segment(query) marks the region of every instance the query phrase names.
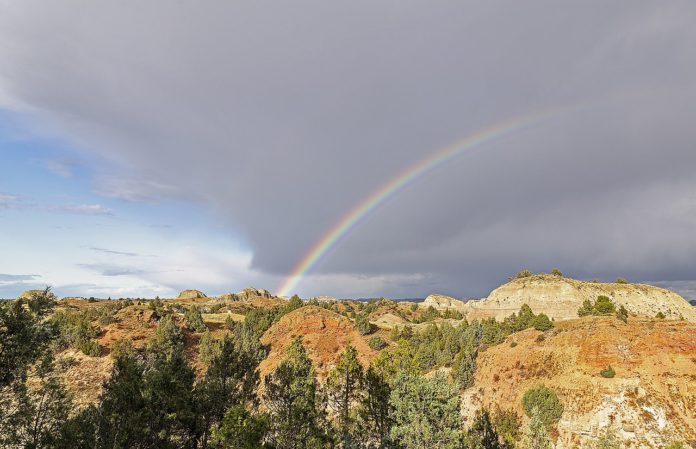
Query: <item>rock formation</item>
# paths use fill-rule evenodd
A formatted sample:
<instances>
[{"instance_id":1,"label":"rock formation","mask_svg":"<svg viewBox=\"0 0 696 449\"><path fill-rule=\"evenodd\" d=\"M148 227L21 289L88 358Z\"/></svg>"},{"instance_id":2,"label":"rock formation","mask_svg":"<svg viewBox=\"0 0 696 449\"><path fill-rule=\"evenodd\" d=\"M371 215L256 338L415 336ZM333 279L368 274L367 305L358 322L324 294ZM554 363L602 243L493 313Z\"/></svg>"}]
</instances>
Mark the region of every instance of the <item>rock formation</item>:
<instances>
[{"instance_id":1,"label":"rock formation","mask_svg":"<svg viewBox=\"0 0 696 449\"><path fill-rule=\"evenodd\" d=\"M270 299L275 297L267 290L250 287L251 288L246 288L242 290L236 294L239 300L248 300L254 298L263 298Z\"/></svg>"},{"instance_id":2,"label":"rock formation","mask_svg":"<svg viewBox=\"0 0 696 449\"><path fill-rule=\"evenodd\" d=\"M551 319L561 320L578 318L577 312L585 300L595 301L599 295L608 296L615 304L617 308L623 305L631 314L647 317L655 317L660 311L669 319L684 319L696 322L696 309L678 294L662 288L641 284L605 283L581 281L552 275L536 275L512 280L493 290L488 297L479 301L467 301L465 313L468 319L477 319L493 317L500 320L518 311L523 304L528 304L535 313L546 313Z\"/></svg>"},{"instance_id":3,"label":"rock formation","mask_svg":"<svg viewBox=\"0 0 696 449\"><path fill-rule=\"evenodd\" d=\"M44 294L44 290L40 290L36 289L38 290L28 290L22 293L18 298L19 299L30 299L31 297L36 295L36 296ZM55 300L57 296L53 293L49 291L48 296L48 297Z\"/></svg>"},{"instance_id":4,"label":"rock formation","mask_svg":"<svg viewBox=\"0 0 696 449\"><path fill-rule=\"evenodd\" d=\"M454 309L463 312L467 310L466 301L459 300L446 295L438 294L431 294L421 303L419 305L426 308L431 306L438 310Z\"/></svg>"},{"instance_id":5,"label":"rock formation","mask_svg":"<svg viewBox=\"0 0 696 449\"><path fill-rule=\"evenodd\" d=\"M189 299L195 299L206 298L207 296L202 292L198 290L190 289L186 290L184 290L180 292L177 298L178 299L182 300Z\"/></svg>"}]
</instances>

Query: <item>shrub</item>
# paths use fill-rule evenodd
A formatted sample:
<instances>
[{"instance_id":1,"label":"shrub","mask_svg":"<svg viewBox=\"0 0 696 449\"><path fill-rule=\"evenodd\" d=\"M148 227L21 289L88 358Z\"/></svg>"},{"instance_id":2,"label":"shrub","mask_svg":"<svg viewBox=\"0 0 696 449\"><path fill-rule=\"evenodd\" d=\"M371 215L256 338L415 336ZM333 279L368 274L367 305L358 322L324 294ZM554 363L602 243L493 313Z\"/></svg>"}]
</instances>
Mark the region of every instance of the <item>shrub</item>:
<instances>
[{"instance_id":1,"label":"shrub","mask_svg":"<svg viewBox=\"0 0 696 449\"><path fill-rule=\"evenodd\" d=\"M201 315L200 308L196 306L193 306L185 311L185 318L188 328L193 331L198 332L203 332L207 330L207 328L203 320Z\"/></svg>"},{"instance_id":2,"label":"shrub","mask_svg":"<svg viewBox=\"0 0 696 449\"><path fill-rule=\"evenodd\" d=\"M519 279L533 276L533 272L531 272L531 271L526 269L521 271L516 274L515 278Z\"/></svg>"},{"instance_id":3,"label":"shrub","mask_svg":"<svg viewBox=\"0 0 696 449\"><path fill-rule=\"evenodd\" d=\"M666 447L665 445L665 449L684 449L684 446L682 442L678 441L671 441Z\"/></svg>"},{"instance_id":4,"label":"shrub","mask_svg":"<svg viewBox=\"0 0 696 449\"><path fill-rule=\"evenodd\" d=\"M98 342L94 340L88 339L90 340L84 340L79 342L76 346L77 350L78 349L86 355L93 357L99 357L101 354L101 348Z\"/></svg>"},{"instance_id":5,"label":"shrub","mask_svg":"<svg viewBox=\"0 0 696 449\"><path fill-rule=\"evenodd\" d=\"M496 431L509 448L514 448L516 442L520 439L521 433L521 419L517 412L512 409L503 410L498 406L493 416L493 423Z\"/></svg>"},{"instance_id":6,"label":"shrub","mask_svg":"<svg viewBox=\"0 0 696 449\"><path fill-rule=\"evenodd\" d=\"M540 334L536 337L535 341L538 343L542 343L541 342L545 341L545 336L544 334Z\"/></svg>"},{"instance_id":7,"label":"shrub","mask_svg":"<svg viewBox=\"0 0 696 449\"><path fill-rule=\"evenodd\" d=\"M546 427L550 427L559 420L563 412L563 406L554 392L541 383L539 385L526 391L522 400L524 411L531 418L536 407L540 419Z\"/></svg>"},{"instance_id":8,"label":"shrub","mask_svg":"<svg viewBox=\"0 0 696 449\"><path fill-rule=\"evenodd\" d=\"M615 283L624 284L628 284L628 281L624 278L620 277L616 279Z\"/></svg>"},{"instance_id":9,"label":"shrub","mask_svg":"<svg viewBox=\"0 0 696 449\"><path fill-rule=\"evenodd\" d=\"M595 310L597 314L604 315L615 313L616 309L612 301L608 296L600 295L595 302L594 306L594 310Z\"/></svg>"},{"instance_id":10,"label":"shrub","mask_svg":"<svg viewBox=\"0 0 696 449\"><path fill-rule=\"evenodd\" d=\"M416 303L412 303L414 304L411 304L410 308L411 312L416 312L418 308L418 305Z\"/></svg>"},{"instance_id":11,"label":"shrub","mask_svg":"<svg viewBox=\"0 0 696 449\"><path fill-rule=\"evenodd\" d=\"M607 367L600 371L600 375L605 378L611 378L615 377L615 371L611 365L607 366Z\"/></svg>"},{"instance_id":12,"label":"shrub","mask_svg":"<svg viewBox=\"0 0 696 449\"><path fill-rule=\"evenodd\" d=\"M214 305L210 307L210 313L218 313L224 306L224 304L222 303L217 303L219 304L214 304Z\"/></svg>"},{"instance_id":13,"label":"shrub","mask_svg":"<svg viewBox=\"0 0 696 449\"><path fill-rule=\"evenodd\" d=\"M441 317L440 312L432 306L429 306L423 313L414 320L415 323L421 323L431 321Z\"/></svg>"},{"instance_id":14,"label":"shrub","mask_svg":"<svg viewBox=\"0 0 696 449\"><path fill-rule=\"evenodd\" d=\"M659 319L665 319L666 316L665 315L662 311L660 311L656 314L656 318Z\"/></svg>"},{"instance_id":15,"label":"shrub","mask_svg":"<svg viewBox=\"0 0 696 449\"><path fill-rule=\"evenodd\" d=\"M298 295L293 295L286 305L285 308L285 313L288 313L300 308L304 306L304 303Z\"/></svg>"},{"instance_id":16,"label":"shrub","mask_svg":"<svg viewBox=\"0 0 696 449\"><path fill-rule=\"evenodd\" d=\"M513 341L510 343L510 347L513 348L517 346L519 344L515 341Z\"/></svg>"},{"instance_id":17,"label":"shrub","mask_svg":"<svg viewBox=\"0 0 696 449\"><path fill-rule=\"evenodd\" d=\"M459 383L462 388L467 388L473 385L474 381L474 375L476 368L476 356L477 358L476 350L470 347L465 347L458 353L453 362L452 367L452 375Z\"/></svg>"},{"instance_id":18,"label":"shrub","mask_svg":"<svg viewBox=\"0 0 696 449\"><path fill-rule=\"evenodd\" d=\"M374 336L369 339L368 344L371 348L378 351L386 347L387 343L380 337L378 336Z\"/></svg>"},{"instance_id":19,"label":"shrub","mask_svg":"<svg viewBox=\"0 0 696 449\"><path fill-rule=\"evenodd\" d=\"M207 329L200 338L198 347L199 353L199 359L208 366L219 352L219 345L212 337L209 331Z\"/></svg>"},{"instance_id":20,"label":"shrub","mask_svg":"<svg viewBox=\"0 0 696 449\"><path fill-rule=\"evenodd\" d=\"M355 322L358 332L362 335L369 335L372 331L372 326L366 314L360 314L356 316Z\"/></svg>"},{"instance_id":21,"label":"shrub","mask_svg":"<svg viewBox=\"0 0 696 449\"><path fill-rule=\"evenodd\" d=\"M628 312L626 308L625 308L622 304L616 314L617 318L625 323L627 323L628 317Z\"/></svg>"},{"instance_id":22,"label":"shrub","mask_svg":"<svg viewBox=\"0 0 696 449\"><path fill-rule=\"evenodd\" d=\"M537 330L541 331L545 331L553 328L553 324L546 314L541 313L534 318L531 323L533 327Z\"/></svg>"},{"instance_id":23,"label":"shrub","mask_svg":"<svg viewBox=\"0 0 696 449\"><path fill-rule=\"evenodd\" d=\"M563 275L563 274L558 268L554 268L551 270L551 274L557 276L562 277Z\"/></svg>"},{"instance_id":24,"label":"shrub","mask_svg":"<svg viewBox=\"0 0 696 449\"><path fill-rule=\"evenodd\" d=\"M594 315L594 316L603 315L608 315L612 314L616 312L616 308L614 304L609 297L604 295L600 295L594 303L588 300L584 301L582 306L578 310L578 315L582 317L583 316Z\"/></svg>"}]
</instances>

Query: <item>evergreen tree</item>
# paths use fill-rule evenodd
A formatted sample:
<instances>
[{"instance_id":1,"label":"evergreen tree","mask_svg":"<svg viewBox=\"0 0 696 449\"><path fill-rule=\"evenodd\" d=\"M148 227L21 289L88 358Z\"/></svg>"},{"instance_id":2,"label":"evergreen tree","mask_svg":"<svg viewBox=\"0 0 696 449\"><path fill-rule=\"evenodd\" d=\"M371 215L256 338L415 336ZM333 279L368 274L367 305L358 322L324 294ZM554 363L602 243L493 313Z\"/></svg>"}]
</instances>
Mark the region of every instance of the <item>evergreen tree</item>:
<instances>
[{"instance_id":1,"label":"evergreen tree","mask_svg":"<svg viewBox=\"0 0 696 449\"><path fill-rule=\"evenodd\" d=\"M522 400L524 409L527 415L531 418L533 413L537 413L539 418L549 428L559 420L563 412L563 406L555 393L543 384L540 384L526 391Z\"/></svg>"},{"instance_id":2,"label":"evergreen tree","mask_svg":"<svg viewBox=\"0 0 696 449\"><path fill-rule=\"evenodd\" d=\"M546 426L540 415L539 409L535 407L531 412L531 419L530 419L527 431L524 437L522 447L525 449L551 449L553 445L549 437Z\"/></svg>"},{"instance_id":3,"label":"evergreen tree","mask_svg":"<svg viewBox=\"0 0 696 449\"><path fill-rule=\"evenodd\" d=\"M54 363L50 346L55 339L56 333L52 322L45 319L54 307L54 295L47 288L26 299L20 299L13 301L0 301L0 446L7 448L43 448L55 446L57 435L70 410L71 402L69 397L54 372ZM32 376L31 386L26 380Z\"/></svg>"},{"instance_id":4,"label":"evergreen tree","mask_svg":"<svg viewBox=\"0 0 696 449\"><path fill-rule=\"evenodd\" d=\"M354 418L351 412L352 406L360 401L362 393L361 388L363 380L363 369L358 360L356 349L349 343L339 357L337 365L331 372L326 382L326 386L329 406L336 414L338 422L338 433L340 437L342 448L355 447L354 434Z\"/></svg>"},{"instance_id":5,"label":"evergreen tree","mask_svg":"<svg viewBox=\"0 0 696 449\"><path fill-rule=\"evenodd\" d=\"M472 386L474 382L474 376L476 368L476 358L477 356L476 351L472 346L468 345L463 347L459 353L455 358L452 365L452 375L464 389Z\"/></svg>"},{"instance_id":6,"label":"evergreen tree","mask_svg":"<svg viewBox=\"0 0 696 449\"><path fill-rule=\"evenodd\" d=\"M517 412L512 409L508 409L504 410L498 407L495 412L493 420L494 426L499 435L499 436L508 448L514 448L520 437L521 419Z\"/></svg>"},{"instance_id":7,"label":"evergreen tree","mask_svg":"<svg viewBox=\"0 0 696 449\"><path fill-rule=\"evenodd\" d=\"M203 379L196 385L194 397L197 409L197 420L198 438L201 442L201 447L206 447L210 428L221 421L225 413L229 408L237 405L255 407L256 403L256 396L255 391L259 383L258 362L255 353L246 350L230 335L226 335L220 343Z\"/></svg>"},{"instance_id":8,"label":"evergreen tree","mask_svg":"<svg viewBox=\"0 0 696 449\"><path fill-rule=\"evenodd\" d=\"M317 386L312 365L305 349L300 339L296 338L289 348L286 357L279 365L274 372L266 376L265 381L266 390L264 396L265 402L270 413L271 427L270 438L274 447L278 449L296 449L314 447L318 447L324 438L320 426L322 420L321 411L317 406L318 399Z\"/></svg>"},{"instance_id":9,"label":"evergreen tree","mask_svg":"<svg viewBox=\"0 0 696 449\"><path fill-rule=\"evenodd\" d=\"M379 449L384 449L390 447L390 433L393 423L393 410L390 401L391 388L383 373L372 364L367 370L364 377L364 394L360 405L359 412L362 434L369 447L373 447Z\"/></svg>"},{"instance_id":10,"label":"evergreen tree","mask_svg":"<svg viewBox=\"0 0 696 449\"><path fill-rule=\"evenodd\" d=\"M207 327L204 322L202 316L201 312L199 307L195 305L186 310L184 316L189 330L201 333L206 331Z\"/></svg>"},{"instance_id":11,"label":"evergreen tree","mask_svg":"<svg viewBox=\"0 0 696 449\"><path fill-rule=\"evenodd\" d=\"M143 376L144 368L131 348L123 348L116 352L111 378L104 385L96 414L96 448L142 448L147 447L145 443L149 429L151 414L143 394ZM89 415L82 418L89 422Z\"/></svg>"},{"instance_id":12,"label":"evergreen tree","mask_svg":"<svg viewBox=\"0 0 696 449\"><path fill-rule=\"evenodd\" d=\"M67 419L72 406L70 398L55 374L53 368L53 360L51 354L47 353L32 373L33 380L36 384L30 387L23 384L16 389L12 404L12 412L8 418L7 426L1 426L0 446L4 448L28 448L37 449L54 447L60 430L63 424Z\"/></svg>"},{"instance_id":13,"label":"evergreen tree","mask_svg":"<svg viewBox=\"0 0 696 449\"><path fill-rule=\"evenodd\" d=\"M263 415L253 415L242 405L237 405L230 408L225 414L220 424L214 428L213 432L212 441L215 446L224 449L258 449L262 447L262 441L267 431L269 424L267 416Z\"/></svg>"},{"instance_id":14,"label":"evergreen tree","mask_svg":"<svg viewBox=\"0 0 696 449\"><path fill-rule=\"evenodd\" d=\"M161 320L155 333L148 344L146 355L147 365L143 375L143 397L150 413L149 428L151 437L149 443L162 448L185 447L193 437L195 425L195 412L193 404L193 385L196 375L185 357L183 335L177 325L167 316Z\"/></svg>"},{"instance_id":15,"label":"evergreen tree","mask_svg":"<svg viewBox=\"0 0 696 449\"><path fill-rule=\"evenodd\" d=\"M391 430L391 439L406 449L420 449L424 448L439 449L452 449L457 448L461 438L460 425L460 404L458 388L450 384L445 376L438 374L429 379L423 376L401 376L395 383L395 387L390 396L390 401L394 409L394 417L395 423Z\"/></svg>"},{"instance_id":16,"label":"evergreen tree","mask_svg":"<svg viewBox=\"0 0 696 449\"><path fill-rule=\"evenodd\" d=\"M505 447L500 443L498 433L494 427L488 410L482 409L477 412L472 425L467 432L464 441L464 447L467 449L500 449Z\"/></svg>"}]
</instances>

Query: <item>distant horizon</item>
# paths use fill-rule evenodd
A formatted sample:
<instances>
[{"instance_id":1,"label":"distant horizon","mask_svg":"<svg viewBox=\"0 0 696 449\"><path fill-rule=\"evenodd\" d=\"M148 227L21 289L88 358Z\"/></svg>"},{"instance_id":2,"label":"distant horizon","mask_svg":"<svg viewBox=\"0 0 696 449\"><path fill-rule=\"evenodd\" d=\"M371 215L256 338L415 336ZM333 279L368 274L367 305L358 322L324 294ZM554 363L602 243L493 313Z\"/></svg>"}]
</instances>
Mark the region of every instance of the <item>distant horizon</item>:
<instances>
[{"instance_id":1,"label":"distant horizon","mask_svg":"<svg viewBox=\"0 0 696 449\"><path fill-rule=\"evenodd\" d=\"M417 301L418 302L425 300L430 295L442 295L465 301L473 301L483 299L488 295L478 296L463 296L435 291L433 291L426 295L415 297L390 297L382 295L369 297L339 297L329 294L324 294L309 296L299 296L304 300L308 300L325 297L332 297L339 301L346 300L359 301L364 302L383 298L399 302ZM130 296L123 296L107 295L102 297L91 295L82 295L78 294L64 295L57 294L51 286L50 290L60 299L67 298L78 298L104 300L121 300L125 299L138 300L153 300L158 298L165 299L176 299L179 293L185 289L167 296L163 295L147 296L138 295ZM642 281L633 282L629 281L628 284L636 284L649 285L673 291L681 296L689 302L696 306L696 293L690 290L684 293L676 289L665 287L658 282ZM210 298L218 297L230 293L237 293L247 288L254 288L269 291L272 295L277 296L275 293L263 287L253 286L248 286L234 291L230 290L217 293L212 293L193 288L188 288L200 291ZM600 283L615 283L615 280L602 280L598 278L582 279L563 275L563 278L567 278L584 282L593 282L596 280ZM16 295L8 297L0 297L0 300L14 300L26 291L33 290L44 290L47 286L42 287L28 288L18 292ZM509 278L491 290L492 291L496 288L514 279L511 275ZM548 275L549 273L539 272L532 275ZM289 298L294 295L289 295L284 298Z\"/></svg>"}]
</instances>

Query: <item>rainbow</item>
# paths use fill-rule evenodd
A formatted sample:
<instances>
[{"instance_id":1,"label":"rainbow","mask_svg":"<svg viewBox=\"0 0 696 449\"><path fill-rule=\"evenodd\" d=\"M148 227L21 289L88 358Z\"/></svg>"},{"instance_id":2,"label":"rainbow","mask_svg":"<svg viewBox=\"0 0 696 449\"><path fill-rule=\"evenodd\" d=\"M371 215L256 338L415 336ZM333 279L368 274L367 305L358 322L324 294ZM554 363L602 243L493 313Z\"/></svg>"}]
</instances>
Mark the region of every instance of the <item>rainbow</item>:
<instances>
[{"instance_id":1,"label":"rainbow","mask_svg":"<svg viewBox=\"0 0 696 449\"><path fill-rule=\"evenodd\" d=\"M431 171L460 156L465 152L545 120L561 113L577 108L576 104L572 107L554 108L531 114L527 114L504 121L482 129L437 151L409 167L403 172L390 180L364 199L345 215L321 238L315 244L297 264L278 289L277 294L281 296L288 296L298 285L306 274L313 269L330 250L336 245L338 241L353 229L356 225L390 198L418 179Z\"/></svg>"}]
</instances>

